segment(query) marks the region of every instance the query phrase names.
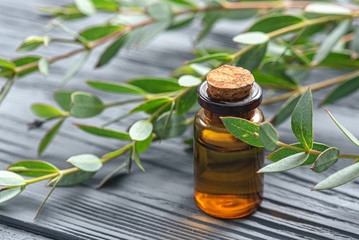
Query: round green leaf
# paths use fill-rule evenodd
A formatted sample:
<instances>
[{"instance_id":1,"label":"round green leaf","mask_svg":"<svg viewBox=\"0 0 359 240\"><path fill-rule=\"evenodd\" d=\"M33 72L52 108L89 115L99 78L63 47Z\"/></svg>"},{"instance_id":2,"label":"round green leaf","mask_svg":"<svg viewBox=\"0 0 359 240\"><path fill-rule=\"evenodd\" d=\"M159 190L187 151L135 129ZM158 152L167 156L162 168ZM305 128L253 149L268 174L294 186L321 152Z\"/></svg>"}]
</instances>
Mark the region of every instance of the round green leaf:
<instances>
[{"instance_id":1,"label":"round green leaf","mask_svg":"<svg viewBox=\"0 0 359 240\"><path fill-rule=\"evenodd\" d=\"M104 107L104 106L101 100L97 97L91 94L83 92L75 92L71 95L72 101L72 106L70 112L70 113L73 117L80 118L87 118L95 116L99 114L103 111Z\"/></svg>"},{"instance_id":2,"label":"round green leaf","mask_svg":"<svg viewBox=\"0 0 359 240\"><path fill-rule=\"evenodd\" d=\"M54 118L58 117L63 116L63 112L55 107L49 105L43 104L33 104L31 107L32 112L36 115L43 118Z\"/></svg>"},{"instance_id":3,"label":"round green leaf","mask_svg":"<svg viewBox=\"0 0 359 240\"><path fill-rule=\"evenodd\" d=\"M26 184L25 180L19 175L15 173L9 171L1 170L0 171L0 186L22 186Z\"/></svg>"},{"instance_id":4,"label":"round green leaf","mask_svg":"<svg viewBox=\"0 0 359 240\"><path fill-rule=\"evenodd\" d=\"M20 194L23 190L23 187L17 187L8 189L2 190L0 190L0 204L9 200L15 197Z\"/></svg>"},{"instance_id":5,"label":"round green leaf","mask_svg":"<svg viewBox=\"0 0 359 240\"><path fill-rule=\"evenodd\" d=\"M82 155L78 155L70 157L67 161L68 162L72 164L74 166L78 168L83 171L88 172L95 172L102 168L103 164L100 159L96 156L92 154L80 154Z\"/></svg>"},{"instance_id":6,"label":"round green leaf","mask_svg":"<svg viewBox=\"0 0 359 240\"><path fill-rule=\"evenodd\" d=\"M259 132L259 126L255 124L244 119L231 117L221 117L222 121L231 134L232 134L237 138L242 141L254 146L260 147L264 147L260 139L256 134L260 133Z\"/></svg>"},{"instance_id":7,"label":"round green leaf","mask_svg":"<svg viewBox=\"0 0 359 240\"><path fill-rule=\"evenodd\" d=\"M128 134L128 133L117 131L109 129L106 129L102 127L93 126L89 125L74 123L75 126L86 132L96 135L104 137L126 140L131 140L131 139Z\"/></svg>"},{"instance_id":8,"label":"round green leaf","mask_svg":"<svg viewBox=\"0 0 359 240\"><path fill-rule=\"evenodd\" d=\"M319 3L312 3L306 6L305 10L306 12L322 14L326 14L343 15L352 15L351 10L343 6L340 6L336 4L326 3L322 2L324 3L317 2Z\"/></svg>"},{"instance_id":9,"label":"round green leaf","mask_svg":"<svg viewBox=\"0 0 359 240\"><path fill-rule=\"evenodd\" d=\"M337 148L333 147L329 148L320 154L314 163L311 168L313 171L318 173L326 171L328 169L338 161L339 155L339 151Z\"/></svg>"},{"instance_id":10,"label":"round green leaf","mask_svg":"<svg viewBox=\"0 0 359 240\"><path fill-rule=\"evenodd\" d=\"M142 153L143 152L151 145L153 138L152 134L150 134L150 136L146 139L142 141L136 141L135 144L136 150L138 153Z\"/></svg>"},{"instance_id":11,"label":"round green leaf","mask_svg":"<svg viewBox=\"0 0 359 240\"><path fill-rule=\"evenodd\" d=\"M279 137L277 132L274 128L270 123L264 123L260 125L259 129L259 133L260 139L264 146L268 151L272 151L275 150L276 146L277 142L278 144Z\"/></svg>"},{"instance_id":12,"label":"round green leaf","mask_svg":"<svg viewBox=\"0 0 359 240\"><path fill-rule=\"evenodd\" d=\"M130 129L129 132L130 137L135 141L143 141L149 137L152 133L153 127L152 123L145 119L142 119L133 124Z\"/></svg>"},{"instance_id":13,"label":"round green leaf","mask_svg":"<svg viewBox=\"0 0 359 240\"><path fill-rule=\"evenodd\" d=\"M246 32L248 33L243 33L238 35L233 38L233 41L238 43L250 45L257 45L261 44L266 43L269 39L268 35L262 32Z\"/></svg>"},{"instance_id":14,"label":"round green leaf","mask_svg":"<svg viewBox=\"0 0 359 240\"><path fill-rule=\"evenodd\" d=\"M279 172L289 170L299 166L305 162L309 156L309 154L304 152L300 153L299 153L292 155L291 155L279 161L268 165L260 169L258 172L259 173Z\"/></svg>"},{"instance_id":15,"label":"round green leaf","mask_svg":"<svg viewBox=\"0 0 359 240\"><path fill-rule=\"evenodd\" d=\"M178 83L180 86L187 87L192 87L197 86L202 82L201 79L198 78L194 76L190 75L184 75L179 78Z\"/></svg>"},{"instance_id":16,"label":"round green leaf","mask_svg":"<svg viewBox=\"0 0 359 240\"><path fill-rule=\"evenodd\" d=\"M31 177L39 177L50 174L51 173L59 172L59 170L53 165L47 162L42 161L38 160L25 160L23 161L17 162L11 165L7 168L8 171L15 172L21 175Z\"/></svg>"}]
</instances>

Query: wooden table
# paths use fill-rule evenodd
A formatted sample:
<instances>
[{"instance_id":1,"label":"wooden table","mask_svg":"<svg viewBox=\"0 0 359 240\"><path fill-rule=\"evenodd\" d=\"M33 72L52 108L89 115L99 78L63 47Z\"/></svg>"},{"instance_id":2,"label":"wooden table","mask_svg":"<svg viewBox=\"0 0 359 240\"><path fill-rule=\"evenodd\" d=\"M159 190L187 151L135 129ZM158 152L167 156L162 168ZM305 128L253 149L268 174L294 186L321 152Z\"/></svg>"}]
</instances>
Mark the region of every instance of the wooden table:
<instances>
[{"instance_id":1,"label":"wooden table","mask_svg":"<svg viewBox=\"0 0 359 240\"><path fill-rule=\"evenodd\" d=\"M329 191L313 192L309 191L316 183L332 172L351 162L343 159L333 169L323 174L315 174L307 168L299 168L288 172L265 175L265 191L262 206L256 213L243 219L223 220L209 217L197 208L193 198L192 165L192 152L185 150L180 137L154 144L142 157L147 173L142 173L136 166L130 175L120 174L101 190L96 190L95 186L117 163L110 163L92 179L76 187L56 189L37 220L33 219L37 209L49 190L41 183L31 185L20 196L0 206L0 239L46 239L44 236L56 239L358 239L359 205L358 180ZM36 147L50 125L32 131L27 130L26 123L35 119L29 108L35 102L55 104L52 95L64 73L78 56L52 65L50 76L46 79L37 73L21 79L17 82L6 100L0 107L0 168L23 159L37 159ZM95 93L106 102L120 101L124 96L96 91L85 85L82 80L89 79L124 81L130 78L143 75L166 76L184 61L192 58L190 40L199 29L198 23L188 28L163 34L145 48L124 52L107 66L96 71L92 69L101 50L97 49L87 65L65 88ZM84 133L72 126L72 122L100 124L134 106L126 106L104 112L101 117L87 120L72 119L66 122L60 133L41 158L63 168L68 167L64 160L75 154L92 153L100 156L125 144L114 140L105 139ZM56 4L41 0L32 1L18 0L2 0L0 4L1 35L0 39L1 57L8 58L20 55L14 51L27 35L42 35L41 29L48 21L35 8L40 5ZM338 129L322 109L315 108L315 140L340 148L344 154L357 154L355 147ZM355 94L327 108L358 137L359 94ZM231 39L234 34L241 31L239 22L221 22L205 43L209 46L234 47ZM315 82L337 76L339 71L315 70L306 83ZM67 46L59 44L38 50L35 54L57 55L69 50ZM284 142L295 142L288 121L279 127L279 134ZM138 115L112 127L124 130L136 119ZM262 107L268 118L280 105ZM328 90L313 94L316 105ZM69 24L78 30L87 23L83 20ZM95 25L104 17L100 15L90 19ZM192 135L189 130L185 136ZM56 33L63 35L57 28Z\"/></svg>"}]
</instances>

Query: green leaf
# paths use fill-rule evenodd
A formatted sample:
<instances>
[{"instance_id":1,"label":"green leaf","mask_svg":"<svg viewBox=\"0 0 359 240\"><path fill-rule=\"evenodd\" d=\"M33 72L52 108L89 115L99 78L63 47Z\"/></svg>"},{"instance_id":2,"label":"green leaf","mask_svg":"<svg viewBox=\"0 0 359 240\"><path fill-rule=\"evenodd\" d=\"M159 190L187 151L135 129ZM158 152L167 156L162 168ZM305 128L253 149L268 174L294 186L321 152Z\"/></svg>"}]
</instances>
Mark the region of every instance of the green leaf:
<instances>
[{"instance_id":1,"label":"green leaf","mask_svg":"<svg viewBox=\"0 0 359 240\"><path fill-rule=\"evenodd\" d=\"M321 103L320 106L333 103L341 98L349 96L350 94L359 89L359 76L353 78L351 78L337 86L336 88L329 93Z\"/></svg>"},{"instance_id":2,"label":"green leaf","mask_svg":"<svg viewBox=\"0 0 359 240\"><path fill-rule=\"evenodd\" d=\"M129 132L130 137L135 141L143 141L149 137L152 133L153 127L152 123L145 119L142 119L133 124L130 129Z\"/></svg>"},{"instance_id":3,"label":"green leaf","mask_svg":"<svg viewBox=\"0 0 359 240\"><path fill-rule=\"evenodd\" d=\"M92 2L95 6L97 10L107 11L111 11L118 12L119 8L118 4L120 3L116 0L91 0Z\"/></svg>"},{"instance_id":4,"label":"green leaf","mask_svg":"<svg viewBox=\"0 0 359 240\"><path fill-rule=\"evenodd\" d=\"M315 65L319 63L326 58L334 46L339 40L348 30L351 25L351 20L347 19L341 22L325 39L321 44L319 48L319 49L314 56L312 61L312 65Z\"/></svg>"},{"instance_id":5,"label":"green leaf","mask_svg":"<svg viewBox=\"0 0 359 240\"><path fill-rule=\"evenodd\" d=\"M292 130L294 134L299 141L307 149L312 149L313 145L313 105L311 91L309 87L308 89L303 95L300 99L294 110L292 115L291 124Z\"/></svg>"},{"instance_id":6,"label":"green leaf","mask_svg":"<svg viewBox=\"0 0 359 240\"><path fill-rule=\"evenodd\" d=\"M80 12L86 15L91 15L95 13L96 11L96 9L94 5L91 0L74 0L76 6Z\"/></svg>"},{"instance_id":7,"label":"green leaf","mask_svg":"<svg viewBox=\"0 0 359 240\"><path fill-rule=\"evenodd\" d=\"M147 113L151 113L155 112L158 108L172 101L171 98L159 98L157 99L149 100L139 105L130 111L129 113L133 113L141 111L143 111Z\"/></svg>"},{"instance_id":8,"label":"green leaf","mask_svg":"<svg viewBox=\"0 0 359 240\"><path fill-rule=\"evenodd\" d=\"M273 118L273 120L271 121L275 126L280 124L284 122L292 113L299 100L301 96L300 94L296 94L291 97L280 107L278 111Z\"/></svg>"},{"instance_id":9,"label":"green leaf","mask_svg":"<svg viewBox=\"0 0 359 240\"><path fill-rule=\"evenodd\" d=\"M168 0L171 2L179 5L183 5L191 8L192 9L197 9L197 5L194 3L190 1L184 0Z\"/></svg>"},{"instance_id":10,"label":"green leaf","mask_svg":"<svg viewBox=\"0 0 359 240\"><path fill-rule=\"evenodd\" d=\"M103 111L104 107L104 106L101 100L97 97L89 93L81 92L75 92L71 94L72 102L72 106L70 112L71 116L78 118L87 118L95 116L99 114Z\"/></svg>"},{"instance_id":11,"label":"green leaf","mask_svg":"<svg viewBox=\"0 0 359 240\"><path fill-rule=\"evenodd\" d=\"M116 174L120 171L126 167L126 162L124 162L116 168L111 173L106 176L96 188L97 189L103 188L101 187Z\"/></svg>"},{"instance_id":12,"label":"green leaf","mask_svg":"<svg viewBox=\"0 0 359 240\"><path fill-rule=\"evenodd\" d=\"M95 135L99 135L99 136L112 138L124 140L131 140L131 139L128 134L128 133L107 129L100 127L82 124L74 123L74 125L84 131Z\"/></svg>"},{"instance_id":13,"label":"green leaf","mask_svg":"<svg viewBox=\"0 0 359 240\"><path fill-rule=\"evenodd\" d=\"M279 140L279 137L277 132L274 128L270 123L264 123L260 125L259 130L259 136L262 143L265 148L269 151L274 151Z\"/></svg>"},{"instance_id":14,"label":"green leaf","mask_svg":"<svg viewBox=\"0 0 359 240\"><path fill-rule=\"evenodd\" d=\"M31 107L32 112L36 115L43 118L54 118L63 116L64 113L62 111L55 107L49 105L43 104L32 104Z\"/></svg>"},{"instance_id":15,"label":"green leaf","mask_svg":"<svg viewBox=\"0 0 359 240\"><path fill-rule=\"evenodd\" d=\"M178 84L181 86L186 87L192 87L197 86L202 82L201 79L198 78L191 75L185 75L181 76L178 80Z\"/></svg>"},{"instance_id":16,"label":"green leaf","mask_svg":"<svg viewBox=\"0 0 359 240\"><path fill-rule=\"evenodd\" d=\"M47 175L53 173L59 172L59 170L53 165L47 162L38 160L23 160L25 161L20 161L15 163L11 165L7 168L8 171L15 172L23 176L34 177L39 177Z\"/></svg>"},{"instance_id":17,"label":"green leaf","mask_svg":"<svg viewBox=\"0 0 359 240\"><path fill-rule=\"evenodd\" d=\"M159 136L161 136L161 138L173 138L181 135L187 130L188 126L186 119L183 115L179 116L178 116L174 113L167 112L163 114L156 120L154 127L154 132ZM165 123L167 125L164 130L163 127L165 127ZM167 124L166 123L167 120Z\"/></svg>"},{"instance_id":18,"label":"green leaf","mask_svg":"<svg viewBox=\"0 0 359 240\"><path fill-rule=\"evenodd\" d=\"M268 35L262 32L246 32L248 33L243 33L236 36L232 39L235 42L243 44L252 45L257 45L265 43L269 41L269 39Z\"/></svg>"},{"instance_id":19,"label":"green leaf","mask_svg":"<svg viewBox=\"0 0 359 240\"><path fill-rule=\"evenodd\" d=\"M38 154L40 155L47 147L53 139L59 130L62 124L65 119L66 118L61 118L45 135L42 139L38 148Z\"/></svg>"},{"instance_id":20,"label":"green leaf","mask_svg":"<svg viewBox=\"0 0 359 240\"><path fill-rule=\"evenodd\" d=\"M242 67L250 71L255 71L253 70L257 69L260 64L266 53L267 47L267 43L263 44L261 44L257 46L256 46L247 52L245 53L239 58L237 63L236 66Z\"/></svg>"},{"instance_id":21,"label":"green leaf","mask_svg":"<svg viewBox=\"0 0 359 240\"><path fill-rule=\"evenodd\" d=\"M194 14L182 14L184 15L180 15L174 16L174 17L171 22L171 25L167 28L170 30L180 28L188 25L194 20L196 15Z\"/></svg>"},{"instance_id":22,"label":"green leaf","mask_svg":"<svg viewBox=\"0 0 359 240\"><path fill-rule=\"evenodd\" d=\"M89 172L81 171L82 170L78 171L64 175L62 177L58 183L57 185L58 187L73 186L83 182L91 178L96 172ZM53 185L54 181L51 181L49 184L50 186ZM57 180L55 177L55 181Z\"/></svg>"},{"instance_id":23,"label":"green leaf","mask_svg":"<svg viewBox=\"0 0 359 240\"><path fill-rule=\"evenodd\" d=\"M59 87L63 87L73 76L75 76L85 63L89 57L91 52L91 51L88 50L84 52L84 53L81 57L76 64L72 65L70 69L65 73L64 77L60 83L59 82Z\"/></svg>"},{"instance_id":24,"label":"green leaf","mask_svg":"<svg viewBox=\"0 0 359 240\"><path fill-rule=\"evenodd\" d=\"M111 158L111 159L121 155L130 149L128 149L128 146L127 146L125 147L124 147L115 151L109 153L103 156L102 155L102 159L106 159Z\"/></svg>"},{"instance_id":25,"label":"green leaf","mask_svg":"<svg viewBox=\"0 0 359 240\"><path fill-rule=\"evenodd\" d=\"M135 143L136 151L139 153L141 153L148 149L148 148L151 144L153 139L153 137L151 133L150 136L146 139L142 141L136 141Z\"/></svg>"},{"instance_id":26,"label":"green leaf","mask_svg":"<svg viewBox=\"0 0 359 240\"><path fill-rule=\"evenodd\" d=\"M0 190L0 204L12 199L13 198L20 194L23 190L23 187L17 187L8 189L2 190Z\"/></svg>"},{"instance_id":27,"label":"green leaf","mask_svg":"<svg viewBox=\"0 0 359 240\"><path fill-rule=\"evenodd\" d=\"M284 88L290 88L294 89L298 87L298 83L296 82L287 75L285 71L286 69L285 65L283 61L278 61L271 59L266 61L265 61L261 67L260 71L264 74L270 76L268 77L263 79L259 78L258 81L259 84L267 84L270 86L281 86Z\"/></svg>"},{"instance_id":28,"label":"green leaf","mask_svg":"<svg viewBox=\"0 0 359 240\"><path fill-rule=\"evenodd\" d=\"M133 153L133 157L132 157L134 160L137 166L144 172L145 172L145 170L142 165L141 162L141 161L137 152L136 151L135 147L134 146Z\"/></svg>"},{"instance_id":29,"label":"green leaf","mask_svg":"<svg viewBox=\"0 0 359 240\"><path fill-rule=\"evenodd\" d=\"M328 169L338 161L339 155L339 151L338 149L334 147L331 147L329 148L320 154L314 163L311 168L314 172L320 173L325 171Z\"/></svg>"},{"instance_id":30,"label":"green leaf","mask_svg":"<svg viewBox=\"0 0 359 240\"><path fill-rule=\"evenodd\" d=\"M88 172L96 172L100 169L102 168L103 164L100 159L96 156L92 154L80 154L82 155L78 155L70 157L66 162L68 162L72 164L73 166L78 168L83 171Z\"/></svg>"},{"instance_id":31,"label":"green leaf","mask_svg":"<svg viewBox=\"0 0 359 240\"><path fill-rule=\"evenodd\" d=\"M327 110L326 110L329 115L335 123L346 136L356 145L359 146L359 141L353 134L337 121L331 113Z\"/></svg>"},{"instance_id":32,"label":"green leaf","mask_svg":"<svg viewBox=\"0 0 359 240\"><path fill-rule=\"evenodd\" d=\"M100 57L100 58L97 64L96 63L96 68L100 67L108 63L112 58L116 56L120 49L125 43L128 37L128 33L124 33L118 38L109 46L107 47Z\"/></svg>"},{"instance_id":33,"label":"green leaf","mask_svg":"<svg viewBox=\"0 0 359 240\"><path fill-rule=\"evenodd\" d=\"M41 58L39 61L38 65L39 71L39 72L45 76L48 76L49 70L49 63L47 59L45 58Z\"/></svg>"},{"instance_id":34,"label":"green leaf","mask_svg":"<svg viewBox=\"0 0 359 240\"><path fill-rule=\"evenodd\" d=\"M336 4L322 2L318 2L316 3L312 3L306 6L305 11L311 13L325 14L344 15L352 15L351 10L343 6L340 6Z\"/></svg>"},{"instance_id":35,"label":"green leaf","mask_svg":"<svg viewBox=\"0 0 359 240\"><path fill-rule=\"evenodd\" d=\"M229 130L230 133L240 140L254 146L260 147L264 147L258 135L259 131L259 126L255 124L244 119L231 117L221 117L222 122L223 122L225 127Z\"/></svg>"},{"instance_id":36,"label":"green leaf","mask_svg":"<svg viewBox=\"0 0 359 240\"><path fill-rule=\"evenodd\" d=\"M16 66L16 67L20 67L25 65L37 62L42 58L38 56L25 56L27 57L17 58L19 59L14 59L13 62ZM18 72L18 77L21 77L33 72L37 70L38 68L38 66L34 66L36 67L30 68L28 69L19 73Z\"/></svg>"},{"instance_id":37,"label":"green leaf","mask_svg":"<svg viewBox=\"0 0 359 240\"><path fill-rule=\"evenodd\" d=\"M215 23L224 15L222 11L208 11L210 12L206 12L202 20L203 29L200 33L197 38L197 43L201 42L205 37L211 30Z\"/></svg>"},{"instance_id":38,"label":"green leaf","mask_svg":"<svg viewBox=\"0 0 359 240\"><path fill-rule=\"evenodd\" d=\"M0 186L22 186L26 184L25 180L19 175L15 173L8 171L4 170L0 170Z\"/></svg>"},{"instance_id":39,"label":"green leaf","mask_svg":"<svg viewBox=\"0 0 359 240\"><path fill-rule=\"evenodd\" d=\"M354 37L352 41L350 43L350 49L358 55L359 53L359 28L356 28L355 32L354 33Z\"/></svg>"},{"instance_id":40,"label":"green leaf","mask_svg":"<svg viewBox=\"0 0 359 240\"><path fill-rule=\"evenodd\" d=\"M177 114L178 116L182 115L190 110L192 107L197 101L197 89L198 88L194 87L187 92L177 100L176 104L176 108Z\"/></svg>"},{"instance_id":41,"label":"green leaf","mask_svg":"<svg viewBox=\"0 0 359 240\"><path fill-rule=\"evenodd\" d=\"M12 62L2 59L0 59L0 67L2 68L6 68L11 70L14 71L16 67L16 65Z\"/></svg>"},{"instance_id":42,"label":"green leaf","mask_svg":"<svg viewBox=\"0 0 359 240\"><path fill-rule=\"evenodd\" d=\"M187 63L188 64L196 63L207 62L211 60L216 60L220 61L229 60L231 59L231 55L227 53L215 53L217 54L212 54L203 56L199 58L195 59L192 60Z\"/></svg>"},{"instance_id":43,"label":"green leaf","mask_svg":"<svg viewBox=\"0 0 359 240\"><path fill-rule=\"evenodd\" d=\"M300 153L300 151L294 150L287 148L281 148L273 152L269 155L266 157L270 160L276 162L296 153ZM313 148L311 149L322 152L329 148L327 145L319 143L313 143ZM303 163L302 166L309 165L313 164L314 162L318 156L319 155L314 154L310 154L306 162ZM301 148L305 148L299 143L295 143L290 145Z\"/></svg>"},{"instance_id":44,"label":"green leaf","mask_svg":"<svg viewBox=\"0 0 359 240\"><path fill-rule=\"evenodd\" d=\"M130 84L138 87L150 93L159 93L177 91L183 89L182 87L178 85L177 80L178 79L173 78L169 78L149 77L145 77L143 78L137 78L133 79L128 82Z\"/></svg>"},{"instance_id":45,"label":"green leaf","mask_svg":"<svg viewBox=\"0 0 359 240\"><path fill-rule=\"evenodd\" d=\"M251 26L248 30L248 32L258 32L269 33L279 29L299 23L303 22L305 20L302 18L297 16L291 15L285 15L279 14L281 15L267 16L260 19Z\"/></svg>"},{"instance_id":46,"label":"green leaf","mask_svg":"<svg viewBox=\"0 0 359 240\"><path fill-rule=\"evenodd\" d=\"M322 181L317 184L313 189L314 190L322 190L327 189L334 188L349 182L353 180L358 177L359 177L359 163L354 163L356 164L349 165L348 167L344 168L337 172L331 175Z\"/></svg>"},{"instance_id":47,"label":"green leaf","mask_svg":"<svg viewBox=\"0 0 359 240\"><path fill-rule=\"evenodd\" d=\"M116 32L120 31L124 29L124 26L122 25L115 26L109 25L101 25L99 26L91 27L86 29L79 33L79 35L90 41L96 40L104 37Z\"/></svg>"},{"instance_id":48,"label":"green leaf","mask_svg":"<svg viewBox=\"0 0 359 240\"><path fill-rule=\"evenodd\" d=\"M204 75L208 74L211 70L211 68L198 64L194 64L196 63L192 64L189 65L191 69L192 69L197 73L202 76L203 75Z\"/></svg>"},{"instance_id":49,"label":"green leaf","mask_svg":"<svg viewBox=\"0 0 359 240\"><path fill-rule=\"evenodd\" d=\"M54 91L54 96L55 100L62 109L66 111L70 111L71 105L71 97L72 93L75 93L72 91L56 91L55 93Z\"/></svg>"},{"instance_id":50,"label":"green leaf","mask_svg":"<svg viewBox=\"0 0 359 240\"><path fill-rule=\"evenodd\" d=\"M31 51L36 49L40 46L42 45L47 46L50 41L50 38L47 36L42 37L36 36L28 36L24 41L18 48L17 51L22 52Z\"/></svg>"},{"instance_id":51,"label":"green leaf","mask_svg":"<svg viewBox=\"0 0 359 240\"><path fill-rule=\"evenodd\" d=\"M258 173L262 173L277 172L286 171L294 168L299 166L305 162L309 156L309 154L304 152L300 153L298 153L287 157L279 161L268 165L262 168L258 171Z\"/></svg>"},{"instance_id":52,"label":"green leaf","mask_svg":"<svg viewBox=\"0 0 359 240\"><path fill-rule=\"evenodd\" d=\"M0 90L0 104L3 101L9 92L15 80L16 76L13 76L8 79L7 79L5 83Z\"/></svg>"},{"instance_id":53,"label":"green leaf","mask_svg":"<svg viewBox=\"0 0 359 240\"><path fill-rule=\"evenodd\" d=\"M149 15L157 21L160 21L167 20L171 19L172 15L171 9L169 8L168 4L160 3L162 2L156 2L158 3L154 3L148 6L147 11Z\"/></svg>"},{"instance_id":54,"label":"green leaf","mask_svg":"<svg viewBox=\"0 0 359 240\"><path fill-rule=\"evenodd\" d=\"M350 54L346 52L330 52L328 56L320 63L319 62L318 66L328 67L336 69L342 69L340 68L349 69L357 69L359 66L359 59L354 60L352 59ZM304 56L309 59L313 59L314 55L314 53L309 53L305 55Z\"/></svg>"},{"instance_id":55,"label":"green leaf","mask_svg":"<svg viewBox=\"0 0 359 240\"><path fill-rule=\"evenodd\" d=\"M117 93L119 93L124 94L122 93L129 94L136 94L140 95L147 96L147 93L143 90L140 88L129 84L121 83L110 82L100 81L89 81L89 80L85 82L90 86L100 90Z\"/></svg>"}]
</instances>

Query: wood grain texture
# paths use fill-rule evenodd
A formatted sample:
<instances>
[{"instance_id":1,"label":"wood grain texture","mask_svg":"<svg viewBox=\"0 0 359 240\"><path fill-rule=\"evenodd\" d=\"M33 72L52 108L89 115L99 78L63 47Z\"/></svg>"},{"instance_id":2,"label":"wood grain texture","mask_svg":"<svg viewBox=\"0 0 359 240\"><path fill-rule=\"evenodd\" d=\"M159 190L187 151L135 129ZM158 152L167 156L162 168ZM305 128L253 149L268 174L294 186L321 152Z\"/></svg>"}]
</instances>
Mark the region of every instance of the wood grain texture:
<instances>
[{"instance_id":1,"label":"wood grain texture","mask_svg":"<svg viewBox=\"0 0 359 240\"><path fill-rule=\"evenodd\" d=\"M352 162L342 159L332 170L319 175L306 168L300 168L283 173L265 174L264 200L259 211L243 219L231 220L222 220L209 217L196 207L193 197L192 166L192 153L185 151L180 138L154 144L145 154L141 154L146 173L142 173L137 167L130 175L121 173L101 190L94 189L103 177L123 161L123 157L110 163L90 180L76 187L56 189L37 220L32 219L49 189L42 183L34 184L18 197L0 206L0 223L19 228L56 239L358 239L359 202L358 181L328 191L310 192L313 186L326 176ZM78 56L52 65L47 79L36 73L17 81L6 100L0 107L0 169L4 168L11 163L24 159L37 159L36 150L38 142L53 123L48 123L38 130L27 131L26 123L35 119L29 107L32 103L39 102L55 104L52 95L66 70ZM163 34L150 44L139 50L125 51L107 66L98 70L93 69L101 49L96 49L87 66L64 88L93 92L107 103L122 100L124 96L93 90L83 83L83 79L109 80L122 82L134 77L146 75L166 76L184 61L191 59L191 39L200 28L196 24L188 28ZM84 133L73 126L72 122L99 124L132 108L133 105L105 111L99 118L84 120L68 119L54 141L41 158L62 168L70 166L64 161L74 154L91 153L99 156L124 145L121 141L101 138ZM0 2L1 57L7 58L22 55L14 52L16 48L27 35L42 35L41 29L48 21L36 11L36 6L54 4L43 0L30 1L20 0L4 0ZM347 154L357 153L355 147L335 126L323 109L315 109L314 118L315 140L337 147ZM358 136L357 120L359 116L358 93L327 107L345 126ZM209 46L226 47L236 47L231 41L234 29L240 31L238 22L222 22L213 32L205 44ZM306 83L313 83L336 76L341 72L330 70L315 70ZM283 142L296 142L288 121L279 127L279 134ZM40 49L34 53L54 56L62 53L69 48L61 43L45 49ZM133 115L113 128L124 130L141 115ZM262 107L268 118L278 108L278 104ZM68 23L74 29L80 29L87 24L84 20ZM314 94L314 101L317 105L329 89ZM89 19L93 24L101 22L106 16L100 14ZM55 28L54 33L66 36ZM185 135L191 136L190 129Z\"/></svg>"}]
</instances>

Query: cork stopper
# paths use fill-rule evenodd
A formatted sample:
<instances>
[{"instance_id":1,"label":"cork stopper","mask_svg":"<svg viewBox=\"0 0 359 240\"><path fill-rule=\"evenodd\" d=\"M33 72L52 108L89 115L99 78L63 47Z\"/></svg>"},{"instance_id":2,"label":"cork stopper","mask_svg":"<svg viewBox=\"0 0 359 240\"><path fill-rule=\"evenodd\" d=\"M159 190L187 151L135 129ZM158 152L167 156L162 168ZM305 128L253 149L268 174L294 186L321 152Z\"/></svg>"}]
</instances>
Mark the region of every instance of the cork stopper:
<instances>
[{"instance_id":1,"label":"cork stopper","mask_svg":"<svg viewBox=\"0 0 359 240\"><path fill-rule=\"evenodd\" d=\"M208 73L207 78L208 88L208 92L211 97L219 100L230 101L234 101L242 99L246 97L250 94L254 81L255 81L253 76L250 71L240 67L236 67L227 65L224 65L215 69Z\"/></svg>"}]
</instances>

